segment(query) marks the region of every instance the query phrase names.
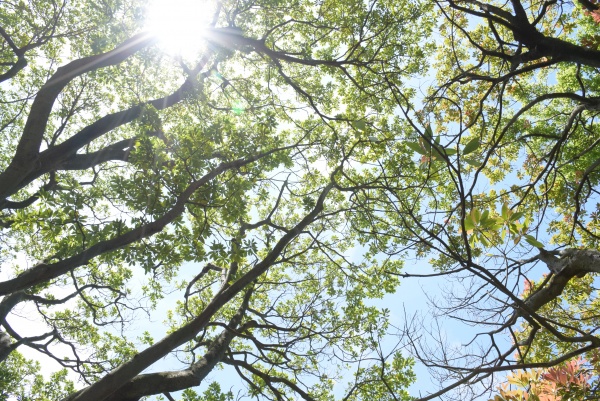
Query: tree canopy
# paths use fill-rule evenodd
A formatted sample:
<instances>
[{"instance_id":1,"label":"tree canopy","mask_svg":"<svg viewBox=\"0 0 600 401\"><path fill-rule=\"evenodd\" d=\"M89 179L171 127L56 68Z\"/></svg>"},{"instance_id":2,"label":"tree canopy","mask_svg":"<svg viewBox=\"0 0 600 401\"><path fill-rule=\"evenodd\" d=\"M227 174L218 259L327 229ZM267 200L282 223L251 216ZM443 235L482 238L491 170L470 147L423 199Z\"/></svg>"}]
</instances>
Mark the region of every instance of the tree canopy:
<instances>
[{"instance_id":1,"label":"tree canopy","mask_svg":"<svg viewBox=\"0 0 600 401\"><path fill-rule=\"evenodd\" d=\"M501 387L495 399L543 395L554 384L576 387L581 397L598 398L599 326L596 277L600 270L599 135L596 119L600 109L600 8L594 1L548 1L270 0L205 1L202 12L209 14L194 54L170 54L146 25L149 4L139 0L31 0L0 3L0 129L3 151L0 157L0 389L3 399L127 401L153 396L171 400L293 399L316 400L409 400L414 363L427 365L440 385L421 393L418 399L491 397L504 378L521 389ZM381 306L375 300L403 290L416 277L438 277L448 284L443 303L397 324L402 305ZM426 320L445 316L471 328L459 347L451 348ZM50 373L40 367L51 362L59 368Z\"/></svg>"}]
</instances>

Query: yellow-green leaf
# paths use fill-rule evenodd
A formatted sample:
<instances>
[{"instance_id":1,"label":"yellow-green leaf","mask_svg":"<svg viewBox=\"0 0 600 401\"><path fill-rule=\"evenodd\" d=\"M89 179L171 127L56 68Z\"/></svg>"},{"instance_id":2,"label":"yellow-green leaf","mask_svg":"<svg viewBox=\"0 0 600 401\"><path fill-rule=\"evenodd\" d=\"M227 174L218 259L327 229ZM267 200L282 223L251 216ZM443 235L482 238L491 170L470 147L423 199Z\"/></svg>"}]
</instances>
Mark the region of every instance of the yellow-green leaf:
<instances>
[{"instance_id":1,"label":"yellow-green leaf","mask_svg":"<svg viewBox=\"0 0 600 401\"><path fill-rule=\"evenodd\" d=\"M480 144L479 140L478 138L474 138L466 144L463 150L463 154L465 155L473 152L479 148Z\"/></svg>"}]
</instances>

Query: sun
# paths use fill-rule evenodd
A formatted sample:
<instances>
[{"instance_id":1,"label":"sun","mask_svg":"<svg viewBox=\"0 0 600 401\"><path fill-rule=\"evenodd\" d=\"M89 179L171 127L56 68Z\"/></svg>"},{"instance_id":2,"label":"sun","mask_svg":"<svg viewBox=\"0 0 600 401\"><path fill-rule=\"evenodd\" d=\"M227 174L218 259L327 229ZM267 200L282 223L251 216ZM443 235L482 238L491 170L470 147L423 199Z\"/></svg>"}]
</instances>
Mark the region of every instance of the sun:
<instances>
[{"instance_id":1,"label":"sun","mask_svg":"<svg viewBox=\"0 0 600 401\"><path fill-rule=\"evenodd\" d=\"M146 12L146 22L145 27L148 32L158 38L159 45L167 54L188 58L196 56L205 48L204 34L211 23L215 13L215 2L211 0L150 0Z\"/></svg>"}]
</instances>

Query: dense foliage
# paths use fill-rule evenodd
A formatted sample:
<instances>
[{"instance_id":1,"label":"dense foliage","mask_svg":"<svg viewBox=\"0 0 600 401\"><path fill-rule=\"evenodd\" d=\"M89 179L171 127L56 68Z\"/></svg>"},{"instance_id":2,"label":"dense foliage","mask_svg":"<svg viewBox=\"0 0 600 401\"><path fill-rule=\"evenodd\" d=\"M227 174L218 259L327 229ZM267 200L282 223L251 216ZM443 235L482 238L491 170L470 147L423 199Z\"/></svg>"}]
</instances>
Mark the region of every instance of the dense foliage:
<instances>
[{"instance_id":1,"label":"dense foliage","mask_svg":"<svg viewBox=\"0 0 600 401\"><path fill-rule=\"evenodd\" d=\"M387 312L368 306L362 301L395 290L400 261L383 273L376 260L347 260L353 244L343 223L348 203L331 179L349 158L366 150L360 122L367 111L384 120L392 113L392 105L381 101L388 81L397 83L424 67L423 41L427 32L427 10L417 3L353 2L220 2L214 9L214 20L206 26L203 49L194 56L183 58L166 54L155 36L144 32L145 4L141 1L2 2L2 153L0 178L2 239L2 348L5 398L132 399L186 389L184 399L197 399L193 389L218 365L226 364L239 375L249 395L330 399L336 379L348 384L338 390L350 400L378 394L383 398L406 398L411 362L394 349L381 350L379 339L388 332ZM72 383L48 393L35 365L18 352L24 348L34 349L72 372L69 377L81 391L74 393ZM33 328L18 321L23 312L39 323ZM413 32L407 21L422 21L425 29ZM166 365L159 362L173 352L177 358ZM218 385L210 393L221 398Z\"/></svg>"},{"instance_id":2,"label":"dense foliage","mask_svg":"<svg viewBox=\"0 0 600 401\"><path fill-rule=\"evenodd\" d=\"M597 398L599 338L595 276L600 270L598 193L600 84L599 6L589 1L526 1L274 0L205 2L203 11L211 13L194 54L170 55L155 33L146 31L147 4L138 0L34 0L0 3L0 128L3 151L0 157L0 296L0 389L3 399L134 400L147 396L189 400L274 399L408 400L415 360L430 367L441 385L421 394L423 400L452 394L465 400L493 390L510 370L509 383L525 386L523 377L541 384L514 394L525 397L545 390L570 366L568 385L576 382L582 397ZM438 276L447 281L447 304L438 304L433 316L447 315L478 332L454 350L417 320L394 326L390 314L400 315L400 305L381 309L372 301L394 292L413 277ZM418 258L432 267L424 272L404 263ZM497 399L511 397L510 388L502 386ZM44 373L39 364L64 368Z\"/></svg>"}]
</instances>

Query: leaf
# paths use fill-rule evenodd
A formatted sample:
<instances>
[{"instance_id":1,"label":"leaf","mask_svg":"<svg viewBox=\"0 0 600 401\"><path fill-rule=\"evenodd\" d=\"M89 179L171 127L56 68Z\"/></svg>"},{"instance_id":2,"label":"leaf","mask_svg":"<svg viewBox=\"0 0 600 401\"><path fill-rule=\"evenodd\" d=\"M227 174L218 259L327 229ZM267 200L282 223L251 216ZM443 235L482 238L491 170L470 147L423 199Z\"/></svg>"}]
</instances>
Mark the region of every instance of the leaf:
<instances>
[{"instance_id":1,"label":"leaf","mask_svg":"<svg viewBox=\"0 0 600 401\"><path fill-rule=\"evenodd\" d=\"M463 150L463 154L466 155L475 151L480 145L479 139L478 138L474 138L466 144Z\"/></svg>"},{"instance_id":2,"label":"leaf","mask_svg":"<svg viewBox=\"0 0 600 401\"><path fill-rule=\"evenodd\" d=\"M431 148L431 146L430 142L425 140L422 138L420 138L419 142L421 146L425 151L429 152Z\"/></svg>"},{"instance_id":3,"label":"leaf","mask_svg":"<svg viewBox=\"0 0 600 401\"><path fill-rule=\"evenodd\" d=\"M424 133L425 137L429 138L433 138L433 132L430 125L427 125Z\"/></svg>"},{"instance_id":4,"label":"leaf","mask_svg":"<svg viewBox=\"0 0 600 401\"><path fill-rule=\"evenodd\" d=\"M486 222L488 218L489 214L489 210L485 210L482 214L481 216L481 220L482 222Z\"/></svg>"},{"instance_id":5,"label":"leaf","mask_svg":"<svg viewBox=\"0 0 600 401\"><path fill-rule=\"evenodd\" d=\"M362 120L352 121L352 126L357 129L361 131L363 131L366 129L366 125L365 121Z\"/></svg>"},{"instance_id":6,"label":"leaf","mask_svg":"<svg viewBox=\"0 0 600 401\"><path fill-rule=\"evenodd\" d=\"M442 160L444 159L444 155L438 150L438 148L434 146L431 149L432 158L436 160ZM442 150L443 152L443 147Z\"/></svg>"},{"instance_id":7,"label":"leaf","mask_svg":"<svg viewBox=\"0 0 600 401\"><path fill-rule=\"evenodd\" d=\"M457 150L452 148L444 148L444 150L445 154L449 156L453 155L457 153Z\"/></svg>"},{"instance_id":8,"label":"leaf","mask_svg":"<svg viewBox=\"0 0 600 401\"><path fill-rule=\"evenodd\" d=\"M540 242L536 239L536 238L531 235L525 235L525 240L531 245L538 248L542 248L545 246Z\"/></svg>"},{"instance_id":9,"label":"leaf","mask_svg":"<svg viewBox=\"0 0 600 401\"><path fill-rule=\"evenodd\" d=\"M480 241L485 247L489 247L490 246L490 242L489 241L485 236L485 235L481 233L481 234L478 235L479 242Z\"/></svg>"},{"instance_id":10,"label":"leaf","mask_svg":"<svg viewBox=\"0 0 600 401\"><path fill-rule=\"evenodd\" d=\"M479 221L479 217L480 215L477 211L476 209L472 209L469 215L470 219L473 223L475 225L477 225Z\"/></svg>"},{"instance_id":11,"label":"leaf","mask_svg":"<svg viewBox=\"0 0 600 401\"><path fill-rule=\"evenodd\" d=\"M409 148L418 153L422 155L426 155L427 154L420 144L416 142L405 142L405 143Z\"/></svg>"},{"instance_id":12,"label":"leaf","mask_svg":"<svg viewBox=\"0 0 600 401\"><path fill-rule=\"evenodd\" d=\"M513 222L518 220L522 217L524 216L524 212L516 212L510 216L510 221L514 221Z\"/></svg>"},{"instance_id":13,"label":"leaf","mask_svg":"<svg viewBox=\"0 0 600 401\"><path fill-rule=\"evenodd\" d=\"M469 231L474 229L475 225L472 220L471 218L466 218L464 221L464 227L467 232L468 234L469 232Z\"/></svg>"},{"instance_id":14,"label":"leaf","mask_svg":"<svg viewBox=\"0 0 600 401\"><path fill-rule=\"evenodd\" d=\"M477 168L481 166L483 164L475 159L467 158L462 159L468 164L472 166Z\"/></svg>"},{"instance_id":15,"label":"leaf","mask_svg":"<svg viewBox=\"0 0 600 401\"><path fill-rule=\"evenodd\" d=\"M494 219L487 219L483 221L482 222L482 226L487 229L494 229L494 230L498 228Z\"/></svg>"},{"instance_id":16,"label":"leaf","mask_svg":"<svg viewBox=\"0 0 600 401\"><path fill-rule=\"evenodd\" d=\"M507 202L503 203L501 213L502 217L504 220L508 220L509 216L509 208Z\"/></svg>"}]
</instances>

